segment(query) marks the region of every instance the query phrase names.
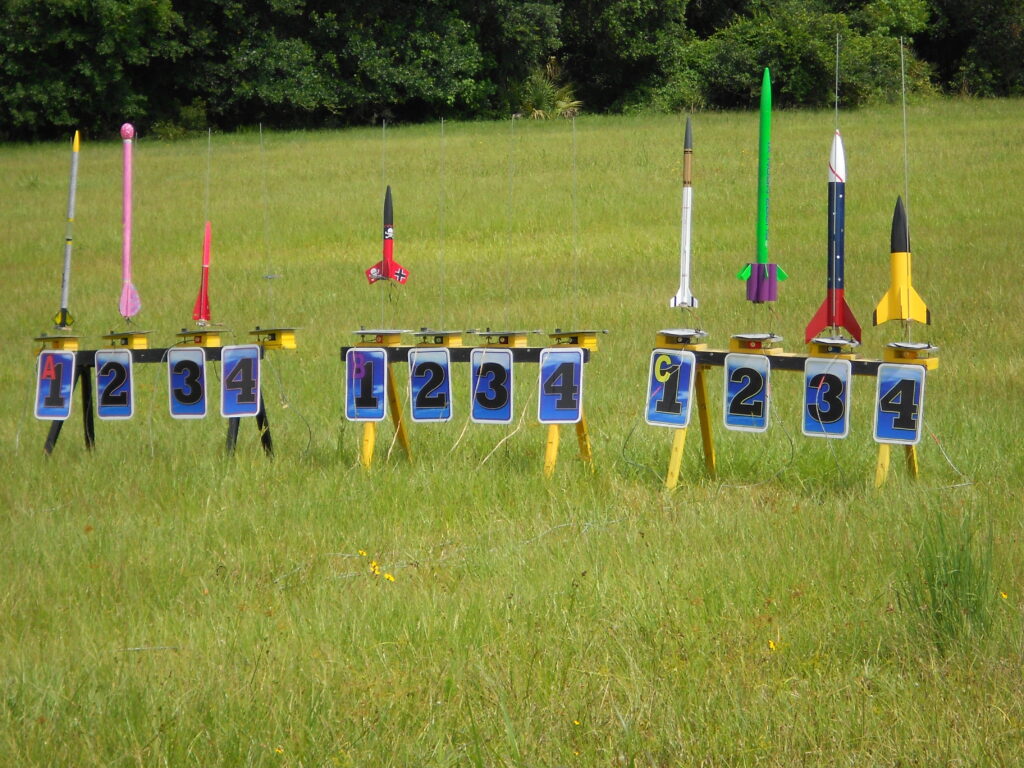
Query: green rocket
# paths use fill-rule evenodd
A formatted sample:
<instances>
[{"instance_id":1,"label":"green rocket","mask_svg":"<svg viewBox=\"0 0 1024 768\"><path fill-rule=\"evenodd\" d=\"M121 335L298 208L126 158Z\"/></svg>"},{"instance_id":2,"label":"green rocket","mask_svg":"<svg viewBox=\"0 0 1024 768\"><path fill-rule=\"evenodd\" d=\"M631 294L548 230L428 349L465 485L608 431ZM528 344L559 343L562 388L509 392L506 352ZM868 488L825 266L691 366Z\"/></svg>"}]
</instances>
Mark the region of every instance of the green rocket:
<instances>
[{"instance_id":1,"label":"green rocket","mask_svg":"<svg viewBox=\"0 0 1024 768\"><path fill-rule=\"evenodd\" d=\"M761 86L760 109L757 224L756 229L756 262L746 264L737 277L747 281L747 300L757 303L776 301L778 297L778 280L784 280L789 276L777 265L768 261L768 226L769 180L771 130L771 83L769 69L765 68Z\"/></svg>"}]
</instances>

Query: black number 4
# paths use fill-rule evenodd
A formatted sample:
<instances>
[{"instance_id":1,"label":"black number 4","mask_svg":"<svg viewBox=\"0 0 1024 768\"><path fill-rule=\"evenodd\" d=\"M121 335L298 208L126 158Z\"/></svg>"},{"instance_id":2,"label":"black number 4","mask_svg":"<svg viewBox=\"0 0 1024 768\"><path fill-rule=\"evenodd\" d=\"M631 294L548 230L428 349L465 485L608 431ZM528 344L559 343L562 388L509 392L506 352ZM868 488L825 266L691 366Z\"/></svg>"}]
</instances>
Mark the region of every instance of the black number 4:
<instances>
[{"instance_id":1,"label":"black number 4","mask_svg":"<svg viewBox=\"0 0 1024 768\"><path fill-rule=\"evenodd\" d=\"M241 357L237 362L232 370L227 374L224 386L226 390L238 392L236 400L238 404L255 405L258 400L258 384L255 374L255 360L250 357Z\"/></svg>"},{"instance_id":2,"label":"black number 4","mask_svg":"<svg viewBox=\"0 0 1024 768\"><path fill-rule=\"evenodd\" d=\"M570 362L559 363L543 383L543 392L545 396L557 397L554 407L558 410L567 410L574 411L578 409L578 398L580 391L579 385L575 384L576 366Z\"/></svg>"}]
</instances>

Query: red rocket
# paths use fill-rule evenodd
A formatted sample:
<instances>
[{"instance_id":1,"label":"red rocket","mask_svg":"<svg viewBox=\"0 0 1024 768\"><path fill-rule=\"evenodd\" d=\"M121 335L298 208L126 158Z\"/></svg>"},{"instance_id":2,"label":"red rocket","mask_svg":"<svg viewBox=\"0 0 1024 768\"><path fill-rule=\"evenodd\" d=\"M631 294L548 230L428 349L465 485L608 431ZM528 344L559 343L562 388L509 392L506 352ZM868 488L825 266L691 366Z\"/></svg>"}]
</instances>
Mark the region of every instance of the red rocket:
<instances>
[{"instance_id":1,"label":"red rocket","mask_svg":"<svg viewBox=\"0 0 1024 768\"><path fill-rule=\"evenodd\" d=\"M205 224L202 257L202 267L200 288L194 306L192 317L199 325L206 325L210 323L209 283L209 273L211 249L211 224L208 220Z\"/></svg>"},{"instance_id":2,"label":"red rocket","mask_svg":"<svg viewBox=\"0 0 1024 768\"><path fill-rule=\"evenodd\" d=\"M837 129L834 135L829 158L828 189L828 271L826 298L806 328L805 341L809 341L827 328L837 330L844 327L857 342L861 341L861 329L844 297L845 245L844 227L845 213L845 183L846 173L845 158L841 136Z\"/></svg>"},{"instance_id":3,"label":"red rocket","mask_svg":"<svg viewBox=\"0 0 1024 768\"><path fill-rule=\"evenodd\" d=\"M393 259L393 242L394 232L391 187L387 186L385 195L383 219L383 259L365 271L369 283L374 283L379 280L393 280L401 284L406 283L409 273Z\"/></svg>"}]
</instances>

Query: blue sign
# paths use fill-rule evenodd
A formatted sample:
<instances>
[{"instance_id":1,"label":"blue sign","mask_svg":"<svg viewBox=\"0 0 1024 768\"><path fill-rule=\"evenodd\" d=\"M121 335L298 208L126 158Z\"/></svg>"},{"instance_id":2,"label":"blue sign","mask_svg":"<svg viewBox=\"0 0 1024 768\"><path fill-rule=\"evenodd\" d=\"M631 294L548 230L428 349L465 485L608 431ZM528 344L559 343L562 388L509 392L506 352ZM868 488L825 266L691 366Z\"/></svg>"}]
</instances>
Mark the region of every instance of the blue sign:
<instances>
[{"instance_id":1,"label":"blue sign","mask_svg":"<svg viewBox=\"0 0 1024 768\"><path fill-rule=\"evenodd\" d=\"M874 429L874 441L881 443L916 445L920 441L922 433L926 370L924 366L888 363L883 363L878 368L875 404Z\"/></svg>"},{"instance_id":2,"label":"blue sign","mask_svg":"<svg viewBox=\"0 0 1024 768\"><path fill-rule=\"evenodd\" d=\"M388 367L386 350L382 348L350 348L346 353L346 418L351 421L382 421L386 416L387 399L386 394Z\"/></svg>"},{"instance_id":3,"label":"blue sign","mask_svg":"<svg viewBox=\"0 0 1024 768\"><path fill-rule=\"evenodd\" d=\"M226 418L255 416L259 413L261 400L260 393L260 345L246 345L224 346L221 351L221 415Z\"/></svg>"},{"instance_id":4,"label":"blue sign","mask_svg":"<svg viewBox=\"0 0 1024 768\"><path fill-rule=\"evenodd\" d=\"M205 353L202 347L172 347L167 351L170 415L176 419L194 419L205 418L207 411L207 402L205 368Z\"/></svg>"},{"instance_id":5,"label":"blue sign","mask_svg":"<svg viewBox=\"0 0 1024 768\"><path fill-rule=\"evenodd\" d=\"M582 418L583 388L583 350L579 348L560 348L541 349L539 361L539 378L538 419L541 424L577 424Z\"/></svg>"},{"instance_id":6,"label":"blue sign","mask_svg":"<svg viewBox=\"0 0 1024 768\"><path fill-rule=\"evenodd\" d=\"M134 395L132 371L132 357L131 350L98 350L95 354L95 362L97 389L97 416L101 419L131 419L134 409Z\"/></svg>"},{"instance_id":7,"label":"blue sign","mask_svg":"<svg viewBox=\"0 0 1024 768\"><path fill-rule=\"evenodd\" d=\"M725 356L724 367L725 381L723 411L724 425L727 429L737 431L762 432L767 431L769 420L770 392L770 361L766 355L731 353Z\"/></svg>"},{"instance_id":8,"label":"blue sign","mask_svg":"<svg viewBox=\"0 0 1024 768\"><path fill-rule=\"evenodd\" d=\"M452 419L452 406L450 368L450 354L447 348L410 349L408 359L411 408L411 417L414 422L446 422Z\"/></svg>"},{"instance_id":9,"label":"blue sign","mask_svg":"<svg viewBox=\"0 0 1024 768\"><path fill-rule=\"evenodd\" d=\"M37 384L35 402L35 418L42 420L65 420L70 416L75 367L75 353L70 351L44 350L39 354L37 368Z\"/></svg>"},{"instance_id":10,"label":"blue sign","mask_svg":"<svg viewBox=\"0 0 1024 768\"><path fill-rule=\"evenodd\" d=\"M508 423L512 422L513 404L513 355L510 349L476 348L471 351L471 421L482 423Z\"/></svg>"},{"instance_id":11,"label":"blue sign","mask_svg":"<svg viewBox=\"0 0 1024 768\"><path fill-rule=\"evenodd\" d=\"M652 425L679 428L687 428L690 418L692 394L696 367L695 355L690 351L674 349L654 349L650 359L649 380L646 413L646 422Z\"/></svg>"},{"instance_id":12,"label":"blue sign","mask_svg":"<svg viewBox=\"0 0 1024 768\"><path fill-rule=\"evenodd\" d=\"M807 358L804 370L804 387L802 431L807 436L843 439L849 434L849 417L852 375L852 365L849 360L828 358Z\"/></svg>"}]
</instances>

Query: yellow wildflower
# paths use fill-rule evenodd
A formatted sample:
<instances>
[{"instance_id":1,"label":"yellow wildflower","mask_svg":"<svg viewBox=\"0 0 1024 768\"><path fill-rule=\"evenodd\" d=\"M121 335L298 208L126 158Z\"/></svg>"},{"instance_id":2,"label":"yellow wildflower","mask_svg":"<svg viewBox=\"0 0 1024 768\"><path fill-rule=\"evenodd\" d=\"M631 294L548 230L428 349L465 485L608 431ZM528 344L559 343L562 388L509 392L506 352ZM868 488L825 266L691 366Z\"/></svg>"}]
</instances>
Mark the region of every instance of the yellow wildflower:
<instances>
[{"instance_id":1,"label":"yellow wildflower","mask_svg":"<svg viewBox=\"0 0 1024 768\"><path fill-rule=\"evenodd\" d=\"M358 551L358 555L362 557L366 557L368 553L364 550L360 549Z\"/></svg>"},{"instance_id":2,"label":"yellow wildflower","mask_svg":"<svg viewBox=\"0 0 1024 768\"><path fill-rule=\"evenodd\" d=\"M769 650L773 652L777 650L777 646L775 642L769 638L768 643Z\"/></svg>"},{"instance_id":3,"label":"yellow wildflower","mask_svg":"<svg viewBox=\"0 0 1024 768\"><path fill-rule=\"evenodd\" d=\"M385 579L391 582L395 582L395 577L390 573L385 573L384 576Z\"/></svg>"},{"instance_id":4,"label":"yellow wildflower","mask_svg":"<svg viewBox=\"0 0 1024 768\"><path fill-rule=\"evenodd\" d=\"M280 746L276 746L274 752L279 755L284 753L284 748Z\"/></svg>"},{"instance_id":5,"label":"yellow wildflower","mask_svg":"<svg viewBox=\"0 0 1024 768\"><path fill-rule=\"evenodd\" d=\"M1008 594L1004 591L1000 591L1000 597L1005 600L1008 599Z\"/></svg>"}]
</instances>

